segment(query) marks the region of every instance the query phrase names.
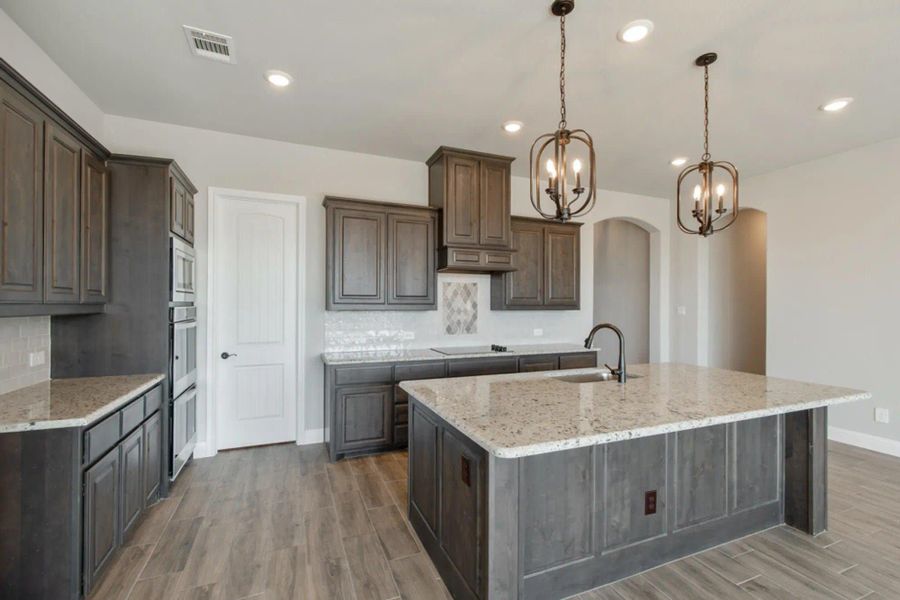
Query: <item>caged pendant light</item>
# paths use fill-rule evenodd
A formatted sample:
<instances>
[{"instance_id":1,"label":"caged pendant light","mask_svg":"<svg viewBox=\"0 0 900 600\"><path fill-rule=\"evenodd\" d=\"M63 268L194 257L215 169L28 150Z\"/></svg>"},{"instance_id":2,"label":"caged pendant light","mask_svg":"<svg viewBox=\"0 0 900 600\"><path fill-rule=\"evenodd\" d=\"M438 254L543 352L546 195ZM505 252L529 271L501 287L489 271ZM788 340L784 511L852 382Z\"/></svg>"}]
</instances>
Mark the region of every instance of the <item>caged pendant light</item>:
<instances>
[{"instance_id":1,"label":"caged pendant light","mask_svg":"<svg viewBox=\"0 0 900 600\"><path fill-rule=\"evenodd\" d=\"M566 16L574 10L574 0L554 0L550 11L560 18L560 74L559 79L560 101L560 119L557 131L539 136L532 145L529 159L531 202L536 211L546 219L564 222L590 211L595 203L596 175L596 163L593 143L590 135L582 129L568 130L566 116L565 75L566 40L565 29ZM587 160L587 187L582 186L582 170L584 166L581 159L575 157L569 165L570 154L577 154L576 143ZM544 193L554 205L546 207L552 212L545 212L541 202ZM545 165L547 174L546 188L542 189L541 171Z\"/></svg>"},{"instance_id":2,"label":"caged pendant light","mask_svg":"<svg viewBox=\"0 0 900 600\"><path fill-rule=\"evenodd\" d=\"M737 168L729 161L712 161L709 151L709 66L717 60L717 53L706 53L696 59L695 64L704 68L704 152L699 163L688 166L678 175L676 196L677 200L677 222L680 229L685 233L708 237L716 231L722 231L734 223L738 215L739 205L738 201L739 181ZM693 201L687 226L682 218L683 212L682 199L685 189L690 187L691 183L695 183L691 195Z\"/></svg>"}]
</instances>

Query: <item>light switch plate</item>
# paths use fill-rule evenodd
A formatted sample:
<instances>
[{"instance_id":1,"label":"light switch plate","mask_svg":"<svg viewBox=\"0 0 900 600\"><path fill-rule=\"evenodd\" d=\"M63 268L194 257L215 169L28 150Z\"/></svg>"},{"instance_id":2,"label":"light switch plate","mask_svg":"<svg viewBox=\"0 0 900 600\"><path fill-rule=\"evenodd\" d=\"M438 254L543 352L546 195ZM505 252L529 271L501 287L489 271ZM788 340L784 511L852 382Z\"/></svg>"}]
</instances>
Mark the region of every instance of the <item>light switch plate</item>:
<instances>
[{"instance_id":1,"label":"light switch plate","mask_svg":"<svg viewBox=\"0 0 900 600\"><path fill-rule=\"evenodd\" d=\"M885 408L875 408L875 421L879 423L889 423L890 420L889 409Z\"/></svg>"},{"instance_id":2,"label":"light switch plate","mask_svg":"<svg viewBox=\"0 0 900 600\"><path fill-rule=\"evenodd\" d=\"M536 328L534 329L533 330L533 335L537 337L543 336L543 329L541 328Z\"/></svg>"},{"instance_id":3,"label":"light switch plate","mask_svg":"<svg viewBox=\"0 0 900 600\"><path fill-rule=\"evenodd\" d=\"M677 314L680 316L685 316L687 311L685 306L677 306Z\"/></svg>"},{"instance_id":4,"label":"light switch plate","mask_svg":"<svg viewBox=\"0 0 900 600\"><path fill-rule=\"evenodd\" d=\"M44 364L46 359L45 352L43 350L29 353L29 366L32 367L38 366Z\"/></svg>"}]
</instances>

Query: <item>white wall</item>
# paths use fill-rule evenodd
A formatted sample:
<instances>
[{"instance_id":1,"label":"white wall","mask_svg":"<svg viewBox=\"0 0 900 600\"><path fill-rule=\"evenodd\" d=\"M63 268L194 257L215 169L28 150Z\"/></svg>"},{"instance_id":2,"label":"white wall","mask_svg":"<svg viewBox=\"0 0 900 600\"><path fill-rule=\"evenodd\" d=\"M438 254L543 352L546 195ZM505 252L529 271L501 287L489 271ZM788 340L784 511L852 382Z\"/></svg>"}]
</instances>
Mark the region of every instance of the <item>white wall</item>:
<instances>
[{"instance_id":1,"label":"white wall","mask_svg":"<svg viewBox=\"0 0 900 600\"><path fill-rule=\"evenodd\" d=\"M742 205L766 211L768 219L767 284L767 371L769 375L860 388L873 392L872 401L839 406L830 410L831 433L841 439L900 454L900 379L895 375L900 359L900 208L896 193L900 186L900 139L894 139L744 180L741 185ZM702 327L687 322L699 313L703 322L704 289L697 279L706 279L700 257L706 250L702 239L673 232L673 305L685 304L689 317L673 316L672 359L690 362L695 348L706 352ZM875 406L891 408L891 424L876 424L872 418ZM715 280L708 280L709 294L718 294Z\"/></svg>"},{"instance_id":2,"label":"white wall","mask_svg":"<svg viewBox=\"0 0 900 600\"><path fill-rule=\"evenodd\" d=\"M4 11L0 9L0 56L92 135L104 143L103 134L104 115L102 111L40 48Z\"/></svg>"},{"instance_id":3,"label":"white wall","mask_svg":"<svg viewBox=\"0 0 900 600\"><path fill-rule=\"evenodd\" d=\"M323 371L319 354L326 349L341 349L341 331L354 332L354 346L359 341L358 331L412 331L417 338L405 341L408 346L494 342L553 341L581 342L591 326L593 237L590 225L582 228L582 309L578 311L516 312L489 312L488 276L441 276L441 280L478 281L480 294L479 333L474 336L447 336L434 332L441 322L439 312L413 313L404 312L327 314L324 309L324 210L320 204L326 193L354 197L423 205L427 203L427 170L424 163L325 149L107 115L106 139L114 152L175 157L199 189L196 212L196 242L199 270L198 286L201 423L205 423L205 400L207 272L206 241L208 237L207 191L210 186L300 195L307 197L305 243L307 248L305 317L307 338L305 345L305 420L307 430L314 432L322 427ZM656 329L658 333L657 356L665 361L668 351L668 314L661 307L668 306L668 231L669 205L664 200L604 190L590 221L611 217L629 217L645 222L658 229L656 247L660 267ZM514 214L531 215L527 180L514 177L512 188ZM530 334L536 326L544 329L544 338L535 338ZM360 345L372 347L384 345L382 338ZM199 434L205 440L205 427Z\"/></svg>"}]
</instances>

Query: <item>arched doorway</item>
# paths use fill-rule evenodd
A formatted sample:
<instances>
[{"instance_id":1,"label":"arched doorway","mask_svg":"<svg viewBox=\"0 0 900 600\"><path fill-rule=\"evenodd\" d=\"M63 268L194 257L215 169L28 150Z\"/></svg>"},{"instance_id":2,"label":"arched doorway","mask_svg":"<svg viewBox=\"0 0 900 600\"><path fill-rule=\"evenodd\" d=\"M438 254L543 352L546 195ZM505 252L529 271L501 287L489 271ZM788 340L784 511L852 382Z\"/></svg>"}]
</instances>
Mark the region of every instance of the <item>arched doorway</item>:
<instances>
[{"instance_id":1,"label":"arched doorway","mask_svg":"<svg viewBox=\"0 0 900 600\"><path fill-rule=\"evenodd\" d=\"M731 227L709 238L709 280L708 362L711 366L761 374L766 373L766 338L767 214L755 209L742 209L737 220Z\"/></svg>"},{"instance_id":2,"label":"arched doorway","mask_svg":"<svg viewBox=\"0 0 900 600\"><path fill-rule=\"evenodd\" d=\"M593 323L609 322L618 326L624 333L626 344L626 361L631 364L649 362L651 353L651 232L633 221L620 218L611 218L594 223L594 268ZM616 364L618 349L613 338L597 339L596 346L600 348L599 357L601 363Z\"/></svg>"}]
</instances>

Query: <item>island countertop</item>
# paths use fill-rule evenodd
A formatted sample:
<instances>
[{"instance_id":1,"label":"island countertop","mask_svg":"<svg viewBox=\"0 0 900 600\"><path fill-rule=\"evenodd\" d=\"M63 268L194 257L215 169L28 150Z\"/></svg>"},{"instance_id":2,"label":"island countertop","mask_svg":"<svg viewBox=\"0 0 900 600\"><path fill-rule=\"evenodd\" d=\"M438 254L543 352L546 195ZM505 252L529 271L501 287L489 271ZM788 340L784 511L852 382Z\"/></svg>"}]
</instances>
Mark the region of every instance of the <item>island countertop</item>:
<instances>
[{"instance_id":1,"label":"island countertop","mask_svg":"<svg viewBox=\"0 0 900 600\"><path fill-rule=\"evenodd\" d=\"M791 412L871 398L869 392L700 366L664 363L658 364L628 365L628 383L608 382L572 383L559 380L560 376L597 371L592 369L411 381L400 383L401 388L491 454L503 458L513 458Z\"/></svg>"},{"instance_id":2,"label":"island countertop","mask_svg":"<svg viewBox=\"0 0 900 600\"><path fill-rule=\"evenodd\" d=\"M53 379L0 395L0 433L85 426L93 423L149 389L164 379L162 374L138 374L132 375Z\"/></svg>"}]
</instances>

